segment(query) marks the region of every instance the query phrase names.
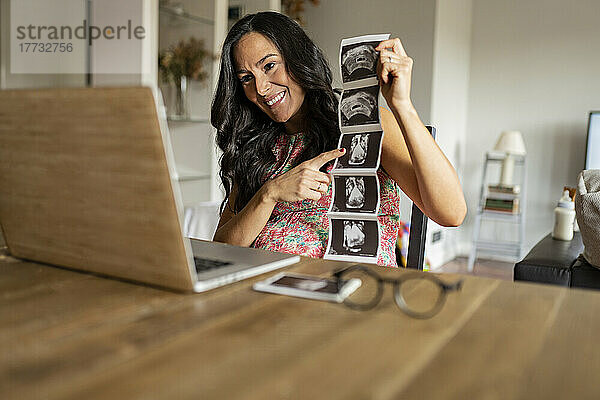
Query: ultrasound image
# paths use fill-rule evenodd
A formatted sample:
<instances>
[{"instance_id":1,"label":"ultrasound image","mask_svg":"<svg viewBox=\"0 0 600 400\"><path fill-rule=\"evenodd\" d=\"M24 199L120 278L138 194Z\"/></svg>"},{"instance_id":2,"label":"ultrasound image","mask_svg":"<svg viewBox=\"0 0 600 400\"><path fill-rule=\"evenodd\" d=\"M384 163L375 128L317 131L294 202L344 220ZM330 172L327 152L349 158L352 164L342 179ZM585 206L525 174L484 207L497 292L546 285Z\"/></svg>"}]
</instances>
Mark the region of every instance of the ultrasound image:
<instances>
[{"instance_id":1,"label":"ultrasound image","mask_svg":"<svg viewBox=\"0 0 600 400\"><path fill-rule=\"evenodd\" d=\"M343 248L351 253L357 253L361 251L363 246L365 242L364 223L365 222L361 221L345 220L347 221L343 221L344 231Z\"/></svg>"},{"instance_id":2,"label":"ultrasound image","mask_svg":"<svg viewBox=\"0 0 600 400\"><path fill-rule=\"evenodd\" d=\"M357 177L351 176L346 179L346 207L350 209L355 208L362 208L365 203L365 186L363 177Z\"/></svg>"},{"instance_id":3,"label":"ultrasound image","mask_svg":"<svg viewBox=\"0 0 600 400\"><path fill-rule=\"evenodd\" d=\"M336 160L335 169L376 169L379 164L379 157L383 133L382 131L372 131L363 133L346 133L341 136L339 146L347 150L345 154Z\"/></svg>"},{"instance_id":4,"label":"ultrasound image","mask_svg":"<svg viewBox=\"0 0 600 400\"><path fill-rule=\"evenodd\" d=\"M379 188L377 175L358 175L340 176L334 175L333 190L333 197L330 211L334 213L376 214L379 206Z\"/></svg>"},{"instance_id":5,"label":"ultrasound image","mask_svg":"<svg viewBox=\"0 0 600 400\"><path fill-rule=\"evenodd\" d=\"M330 231L330 238L326 258L341 259L348 259L344 257L359 257L366 262L374 262L378 254L380 236L378 222L377 220L363 219L342 219L331 219Z\"/></svg>"},{"instance_id":6,"label":"ultrasound image","mask_svg":"<svg viewBox=\"0 0 600 400\"><path fill-rule=\"evenodd\" d=\"M353 137L351 142L349 156L349 165L363 165L367 157L368 143L368 134L358 134Z\"/></svg>"},{"instance_id":7,"label":"ultrasound image","mask_svg":"<svg viewBox=\"0 0 600 400\"><path fill-rule=\"evenodd\" d=\"M352 126L379 123L378 107L378 100L379 86L369 87L344 91L340 106L342 114L342 126Z\"/></svg>"},{"instance_id":8,"label":"ultrasound image","mask_svg":"<svg viewBox=\"0 0 600 400\"><path fill-rule=\"evenodd\" d=\"M342 78L344 83L376 76L376 71L378 52L374 49L378 44L380 42L364 42L342 47L341 65L342 69Z\"/></svg>"}]
</instances>

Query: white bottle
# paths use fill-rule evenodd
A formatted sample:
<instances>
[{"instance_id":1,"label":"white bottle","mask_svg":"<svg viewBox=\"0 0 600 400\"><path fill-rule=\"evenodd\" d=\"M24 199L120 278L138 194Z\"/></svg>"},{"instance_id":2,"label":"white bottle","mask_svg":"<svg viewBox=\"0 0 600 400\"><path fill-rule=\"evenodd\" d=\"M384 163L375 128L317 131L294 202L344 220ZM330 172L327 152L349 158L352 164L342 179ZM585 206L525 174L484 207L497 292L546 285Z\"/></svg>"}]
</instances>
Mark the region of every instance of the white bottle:
<instances>
[{"instance_id":1,"label":"white bottle","mask_svg":"<svg viewBox=\"0 0 600 400\"><path fill-rule=\"evenodd\" d=\"M568 190L565 190L562 197L559 201L556 208L554 210L555 222L552 237L555 239L568 241L573 239L573 225L575 217L574 203L571 199Z\"/></svg>"}]
</instances>

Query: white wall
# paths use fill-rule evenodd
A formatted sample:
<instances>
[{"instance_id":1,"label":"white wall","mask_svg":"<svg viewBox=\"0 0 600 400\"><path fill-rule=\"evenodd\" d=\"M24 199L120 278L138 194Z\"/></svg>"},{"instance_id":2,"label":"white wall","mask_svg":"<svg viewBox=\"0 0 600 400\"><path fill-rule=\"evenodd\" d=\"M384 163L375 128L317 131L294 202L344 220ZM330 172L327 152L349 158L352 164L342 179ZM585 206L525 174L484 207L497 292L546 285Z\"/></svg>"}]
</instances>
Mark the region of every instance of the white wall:
<instances>
[{"instance_id":1,"label":"white wall","mask_svg":"<svg viewBox=\"0 0 600 400\"><path fill-rule=\"evenodd\" d=\"M141 72L131 73L97 73L99 65L106 67L107 59L113 62L119 59L119 54L112 54L110 45L99 43L91 50L91 60L92 86L137 86L142 85L155 88L158 82L158 67L157 63L158 45L158 0L148 0L123 2L122 0L94 0L91 5L91 24L104 25L100 21L104 22L119 21L122 14L127 15L146 28L146 40L131 48L132 53L127 56L133 58L126 63L133 69ZM114 56L114 60L109 59Z\"/></svg>"},{"instance_id":2,"label":"white wall","mask_svg":"<svg viewBox=\"0 0 600 400\"><path fill-rule=\"evenodd\" d=\"M433 57L434 23L435 0L404 1L400 2L385 0L325 0L315 7L306 1L305 10L306 31L309 35L324 52L328 59L334 75L334 86L341 87L338 56L341 39L365 34L388 33L400 38L408 55L414 59L412 94L413 101L423 121L427 123L430 119L431 105L430 101Z\"/></svg>"},{"instance_id":3,"label":"white wall","mask_svg":"<svg viewBox=\"0 0 600 400\"><path fill-rule=\"evenodd\" d=\"M83 74L15 74L11 73L10 64L10 40L11 36L10 31L10 0L0 0L0 89L29 88L64 87L77 87L84 86L86 81L86 76ZM84 17L83 10L81 16Z\"/></svg>"},{"instance_id":4,"label":"white wall","mask_svg":"<svg viewBox=\"0 0 600 400\"><path fill-rule=\"evenodd\" d=\"M564 185L574 186L577 175L584 165L585 137L588 111L600 108L600 47L597 40L600 35L600 0L580 0L573 2L558 0L474 0L466 146L466 160L462 176L463 184L469 207L469 215L463 230L463 242L470 243L473 214L476 209L484 153L492 148L501 130L514 129L522 131L528 152L528 191L526 231L526 251L553 228L553 209Z\"/></svg>"},{"instance_id":5,"label":"white wall","mask_svg":"<svg viewBox=\"0 0 600 400\"><path fill-rule=\"evenodd\" d=\"M434 56L432 86L432 116L431 120L440 132L438 142L453 165L460 169L465 159L465 143L467 119L471 30L471 16L472 0L438 0L436 8L436 25L434 47Z\"/></svg>"},{"instance_id":6,"label":"white wall","mask_svg":"<svg viewBox=\"0 0 600 400\"><path fill-rule=\"evenodd\" d=\"M470 59L471 27L471 12L473 0L437 0L435 12L435 23L431 107L431 122L438 130L437 142L460 176L463 176L466 148L466 136ZM430 220L428 231L427 254L432 267L438 266L454 258L462 250L460 228L442 228ZM442 231L441 241L432 242L432 234L437 231Z\"/></svg>"},{"instance_id":7,"label":"white wall","mask_svg":"<svg viewBox=\"0 0 600 400\"><path fill-rule=\"evenodd\" d=\"M241 6L244 15L268 10L275 11L281 11L281 0L229 0L229 6Z\"/></svg>"},{"instance_id":8,"label":"white wall","mask_svg":"<svg viewBox=\"0 0 600 400\"><path fill-rule=\"evenodd\" d=\"M86 85L86 74L15 74L10 72L10 0L0 0L0 88L4 89L17 88L71 87L80 87ZM147 29L149 40L144 41L144 45L141 51L141 69L146 70L146 74L96 74L92 77L93 85L97 86L108 85L140 85L155 86L157 79L157 39L156 35L158 23L158 16L156 11L158 7L158 0L141 0L142 14L139 18ZM82 8L80 19L84 19L87 15ZM94 3L92 7L100 5ZM113 4L118 2L111 0Z\"/></svg>"}]
</instances>

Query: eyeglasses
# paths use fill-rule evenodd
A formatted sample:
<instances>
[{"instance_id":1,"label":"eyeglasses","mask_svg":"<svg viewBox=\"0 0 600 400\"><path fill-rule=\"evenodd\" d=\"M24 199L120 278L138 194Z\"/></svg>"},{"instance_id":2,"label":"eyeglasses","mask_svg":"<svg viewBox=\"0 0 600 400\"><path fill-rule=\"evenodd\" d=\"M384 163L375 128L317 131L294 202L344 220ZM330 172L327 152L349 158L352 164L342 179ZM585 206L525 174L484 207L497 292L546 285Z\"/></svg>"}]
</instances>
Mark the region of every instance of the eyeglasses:
<instances>
[{"instance_id":1,"label":"eyeglasses","mask_svg":"<svg viewBox=\"0 0 600 400\"><path fill-rule=\"evenodd\" d=\"M365 266L357 264L341 270L334 272L333 277L337 280L338 290L347 281L353 279L359 279L361 283L360 287L344 300L344 304L353 309L364 311L374 308L380 301L383 295L384 283L389 283L393 285L395 302L401 310L411 317L422 319L430 318L438 313L444 305L447 293L460 290L463 283L463 279L450 284L444 282L436 276L431 274L406 272L398 278L394 279L383 278L378 274Z\"/></svg>"}]
</instances>

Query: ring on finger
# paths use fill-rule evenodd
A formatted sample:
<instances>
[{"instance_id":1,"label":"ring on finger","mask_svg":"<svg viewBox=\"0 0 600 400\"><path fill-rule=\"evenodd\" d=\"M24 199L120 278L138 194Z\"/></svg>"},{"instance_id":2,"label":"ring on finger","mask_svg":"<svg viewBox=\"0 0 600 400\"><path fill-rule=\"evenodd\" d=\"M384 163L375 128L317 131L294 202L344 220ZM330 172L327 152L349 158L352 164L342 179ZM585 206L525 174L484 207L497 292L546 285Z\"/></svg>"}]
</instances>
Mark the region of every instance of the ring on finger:
<instances>
[{"instance_id":1,"label":"ring on finger","mask_svg":"<svg viewBox=\"0 0 600 400\"><path fill-rule=\"evenodd\" d=\"M319 182L318 189L318 191L322 191L321 187L322 183L323 182Z\"/></svg>"},{"instance_id":2,"label":"ring on finger","mask_svg":"<svg viewBox=\"0 0 600 400\"><path fill-rule=\"evenodd\" d=\"M392 57L390 56L388 56L388 62L391 63L392 61Z\"/></svg>"}]
</instances>

